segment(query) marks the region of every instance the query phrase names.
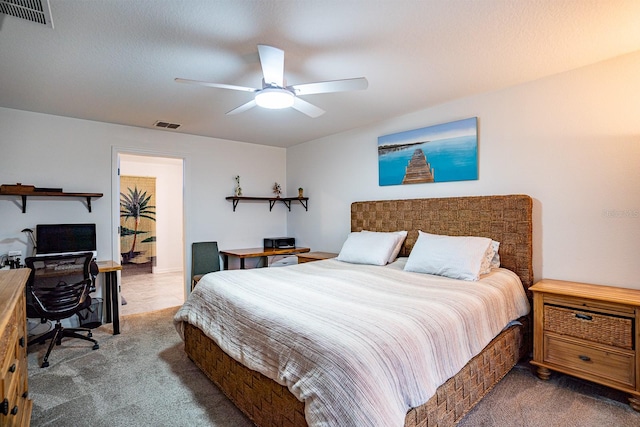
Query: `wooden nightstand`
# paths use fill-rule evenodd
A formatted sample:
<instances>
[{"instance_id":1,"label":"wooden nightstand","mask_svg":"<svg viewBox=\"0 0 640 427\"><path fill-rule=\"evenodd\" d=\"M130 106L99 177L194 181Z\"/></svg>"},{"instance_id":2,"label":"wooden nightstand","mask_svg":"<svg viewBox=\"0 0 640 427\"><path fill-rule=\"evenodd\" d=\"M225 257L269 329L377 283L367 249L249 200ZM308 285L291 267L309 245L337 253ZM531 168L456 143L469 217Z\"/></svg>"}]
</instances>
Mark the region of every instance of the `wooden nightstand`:
<instances>
[{"instance_id":1,"label":"wooden nightstand","mask_svg":"<svg viewBox=\"0 0 640 427\"><path fill-rule=\"evenodd\" d=\"M299 254L297 255L298 259L298 263L302 263L315 261L333 258L337 257L338 254L334 253L322 252L306 252L308 253Z\"/></svg>"},{"instance_id":2,"label":"wooden nightstand","mask_svg":"<svg viewBox=\"0 0 640 427\"><path fill-rule=\"evenodd\" d=\"M635 410L640 412L640 356L638 346L640 339L640 290L545 279L530 288L533 293L534 303L534 356L531 363L538 367L538 376L544 380L548 379L552 370L588 380L629 393L629 404Z\"/></svg>"}]
</instances>

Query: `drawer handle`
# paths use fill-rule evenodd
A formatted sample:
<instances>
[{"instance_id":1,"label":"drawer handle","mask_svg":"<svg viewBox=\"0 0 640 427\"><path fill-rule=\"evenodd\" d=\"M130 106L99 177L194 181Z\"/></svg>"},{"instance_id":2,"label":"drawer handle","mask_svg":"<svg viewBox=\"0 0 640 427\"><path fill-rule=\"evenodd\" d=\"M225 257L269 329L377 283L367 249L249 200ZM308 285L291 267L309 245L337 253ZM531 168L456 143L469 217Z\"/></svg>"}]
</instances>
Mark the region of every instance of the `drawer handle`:
<instances>
[{"instance_id":1,"label":"drawer handle","mask_svg":"<svg viewBox=\"0 0 640 427\"><path fill-rule=\"evenodd\" d=\"M17 415L18 411L19 411L19 407L17 405L13 407L11 411L11 415Z\"/></svg>"},{"instance_id":2,"label":"drawer handle","mask_svg":"<svg viewBox=\"0 0 640 427\"><path fill-rule=\"evenodd\" d=\"M593 319L592 316L587 315L579 313L576 313L575 316L576 318L584 320L588 320L591 321Z\"/></svg>"},{"instance_id":3,"label":"drawer handle","mask_svg":"<svg viewBox=\"0 0 640 427\"><path fill-rule=\"evenodd\" d=\"M24 348L25 346L25 339L24 337L20 337L19 342L20 347Z\"/></svg>"},{"instance_id":4,"label":"drawer handle","mask_svg":"<svg viewBox=\"0 0 640 427\"><path fill-rule=\"evenodd\" d=\"M591 358L585 355L579 355L579 359L583 361L587 362L591 360Z\"/></svg>"},{"instance_id":5,"label":"drawer handle","mask_svg":"<svg viewBox=\"0 0 640 427\"><path fill-rule=\"evenodd\" d=\"M9 402L7 398L5 398L0 404L0 414L7 416L9 412Z\"/></svg>"},{"instance_id":6,"label":"drawer handle","mask_svg":"<svg viewBox=\"0 0 640 427\"><path fill-rule=\"evenodd\" d=\"M15 363L10 366L8 371L11 373L14 373L16 370L16 365Z\"/></svg>"}]
</instances>

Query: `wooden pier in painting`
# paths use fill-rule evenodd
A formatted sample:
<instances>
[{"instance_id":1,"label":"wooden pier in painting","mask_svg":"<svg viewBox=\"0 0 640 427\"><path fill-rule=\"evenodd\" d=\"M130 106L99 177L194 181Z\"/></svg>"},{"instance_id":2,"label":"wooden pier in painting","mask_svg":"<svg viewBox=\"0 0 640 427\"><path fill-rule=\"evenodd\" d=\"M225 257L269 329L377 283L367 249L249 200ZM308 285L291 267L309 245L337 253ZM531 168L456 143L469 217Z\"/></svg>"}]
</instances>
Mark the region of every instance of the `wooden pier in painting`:
<instances>
[{"instance_id":1,"label":"wooden pier in painting","mask_svg":"<svg viewBox=\"0 0 640 427\"><path fill-rule=\"evenodd\" d=\"M413 154L406 168L405 175L402 184L427 183L434 182L434 172L427 160L425 155L422 149L416 149Z\"/></svg>"}]
</instances>

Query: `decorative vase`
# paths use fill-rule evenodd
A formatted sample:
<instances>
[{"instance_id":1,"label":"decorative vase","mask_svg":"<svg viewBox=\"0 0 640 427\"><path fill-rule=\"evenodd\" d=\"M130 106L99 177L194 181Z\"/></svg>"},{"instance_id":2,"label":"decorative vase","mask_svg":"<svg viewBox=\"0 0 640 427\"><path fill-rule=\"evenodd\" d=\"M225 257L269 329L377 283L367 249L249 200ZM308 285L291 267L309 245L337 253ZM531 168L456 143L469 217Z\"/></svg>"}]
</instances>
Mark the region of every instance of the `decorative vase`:
<instances>
[{"instance_id":1,"label":"decorative vase","mask_svg":"<svg viewBox=\"0 0 640 427\"><path fill-rule=\"evenodd\" d=\"M304 189L300 188L298 190L298 198L302 198L304 197L303 194L303 190Z\"/></svg>"}]
</instances>

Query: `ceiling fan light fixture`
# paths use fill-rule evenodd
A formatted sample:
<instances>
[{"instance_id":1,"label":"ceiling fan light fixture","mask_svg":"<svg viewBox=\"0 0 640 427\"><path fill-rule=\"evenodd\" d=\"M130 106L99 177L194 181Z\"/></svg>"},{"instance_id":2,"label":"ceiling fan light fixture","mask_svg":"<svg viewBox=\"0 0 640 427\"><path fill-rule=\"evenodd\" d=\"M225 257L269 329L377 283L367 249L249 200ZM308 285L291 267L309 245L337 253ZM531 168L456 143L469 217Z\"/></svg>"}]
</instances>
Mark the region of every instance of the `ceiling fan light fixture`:
<instances>
[{"instance_id":1,"label":"ceiling fan light fixture","mask_svg":"<svg viewBox=\"0 0 640 427\"><path fill-rule=\"evenodd\" d=\"M254 100L258 106L269 109L280 109L292 107L294 103L294 99L295 95L291 92L285 89L279 88L266 88L259 91L255 96Z\"/></svg>"}]
</instances>

